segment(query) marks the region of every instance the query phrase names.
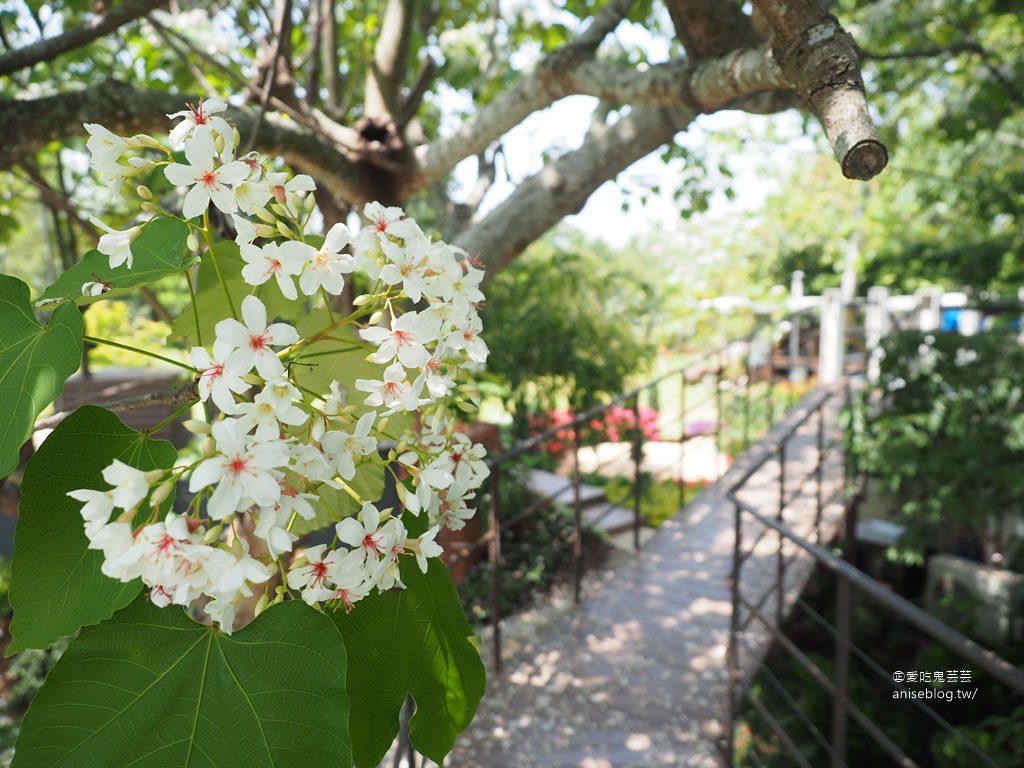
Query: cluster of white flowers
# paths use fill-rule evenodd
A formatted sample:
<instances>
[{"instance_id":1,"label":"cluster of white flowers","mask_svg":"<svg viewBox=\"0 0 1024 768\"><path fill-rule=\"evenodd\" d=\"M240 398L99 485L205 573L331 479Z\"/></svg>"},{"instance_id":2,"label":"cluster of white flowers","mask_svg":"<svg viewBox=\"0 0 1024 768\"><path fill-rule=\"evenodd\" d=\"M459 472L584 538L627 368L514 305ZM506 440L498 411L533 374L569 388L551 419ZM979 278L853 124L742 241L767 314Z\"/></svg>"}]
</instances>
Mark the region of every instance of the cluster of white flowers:
<instances>
[{"instance_id":1,"label":"cluster of white flowers","mask_svg":"<svg viewBox=\"0 0 1024 768\"><path fill-rule=\"evenodd\" d=\"M488 356L477 311L482 273L461 249L433 240L399 209L369 203L362 212L368 223L353 238L345 224L334 224L318 248L303 237L314 186L311 177L272 172L257 154L236 159L237 134L222 115L227 104L212 99L170 117L184 119L170 132L170 150L148 136L118 137L101 126L87 125L93 167L114 184L160 164L168 181L185 190L181 215L199 232L210 204L232 217L244 266L240 276L253 289L273 279L286 298L297 302L296 316L342 292L346 277L358 269L366 273L373 290L354 299L356 311L339 321L327 310L328 324L315 339L301 339L294 325L269 321L267 307L253 294L240 301L240 316L225 316L215 327L215 340L190 350L200 400L220 412L212 423L191 420L186 425L205 440L203 457L191 465L145 473L116 461L102 473L111 490L81 489L68 494L81 502L89 546L105 553L104 574L126 581L141 577L156 604L189 604L203 596L212 598L204 610L227 631L231 632L236 604L277 572L287 586L308 603L349 607L372 590L400 588L399 557L413 556L425 572L428 559L442 554L434 539L441 527L461 528L472 514L470 503L488 472L482 448L456 429L446 402L463 372L479 367ZM332 487L358 498L352 482L363 468L383 466L395 476L404 512L427 516L425 534L410 538L399 510L377 508L374 499L361 499L360 513L335 524L334 546L313 546L294 556L296 521L322 520L319 491ZM362 402L349 402L349 386L335 380L325 393L300 389L293 374L307 346L337 331L350 323L381 376L351 381ZM105 228L99 247L113 267L132 266L131 245L141 226L120 232ZM172 488L185 479L193 498L185 514L156 519ZM384 457L381 450L390 415L411 412L417 428L387 438L397 447ZM248 539L236 529L245 515L252 519ZM169 161L150 160L145 150L164 151ZM147 190L141 190L149 211L157 210ZM173 162L173 151L183 151L187 163Z\"/></svg>"}]
</instances>

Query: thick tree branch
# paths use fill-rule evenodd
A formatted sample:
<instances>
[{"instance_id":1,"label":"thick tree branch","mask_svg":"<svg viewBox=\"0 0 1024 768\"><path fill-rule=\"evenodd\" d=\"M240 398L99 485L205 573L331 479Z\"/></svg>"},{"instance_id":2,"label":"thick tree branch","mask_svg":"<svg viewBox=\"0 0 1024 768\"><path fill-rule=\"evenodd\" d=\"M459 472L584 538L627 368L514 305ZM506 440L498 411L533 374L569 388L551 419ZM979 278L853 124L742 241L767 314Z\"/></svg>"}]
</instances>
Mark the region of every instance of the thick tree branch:
<instances>
[{"instance_id":1,"label":"thick tree branch","mask_svg":"<svg viewBox=\"0 0 1024 768\"><path fill-rule=\"evenodd\" d=\"M695 61L722 56L735 48L757 47L762 41L750 18L743 13L740 4L710 0L664 0L677 35L691 61Z\"/></svg>"},{"instance_id":2,"label":"thick tree branch","mask_svg":"<svg viewBox=\"0 0 1024 768\"><path fill-rule=\"evenodd\" d=\"M412 188L419 190L430 186L440 180L461 160L481 153L491 144L531 114L572 93L557 81L560 76L573 71L583 62L592 60L602 40L616 28L626 16L634 0L609 0L595 15L590 24L576 39L551 53L540 62L534 72L525 76L497 96L495 100L468 119L451 135L419 147L416 152L419 169L418 177L412 181Z\"/></svg>"},{"instance_id":3,"label":"thick tree branch","mask_svg":"<svg viewBox=\"0 0 1024 768\"><path fill-rule=\"evenodd\" d=\"M121 136L137 133L166 134L171 126L165 115L180 110L187 101L196 102L199 98L149 90L111 80L98 85L72 92L30 100L0 100L0 134L5 140L0 146L0 169L10 168L51 141L84 134L83 123L100 123ZM287 161L315 171L316 178L340 200L365 202L364 170L335 143L335 137L323 137L296 123L268 114L263 118L257 148L268 154L281 156ZM244 137L252 129L256 118L251 109L231 108L228 114Z\"/></svg>"},{"instance_id":4,"label":"thick tree branch","mask_svg":"<svg viewBox=\"0 0 1024 768\"><path fill-rule=\"evenodd\" d=\"M696 115L693 110L638 106L611 126L601 125L591 129L580 148L549 163L537 174L521 183L504 202L455 238L455 244L483 260L489 275L493 275L509 264L524 248L567 215L577 213L597 188L633 163L669 141L677 132L686 128Z\"/></svg>"},{"instance_id":5,"label":"thick tree branch","mask_svg":"<svg viewBox=\"0 0 1024 768\"><path fill-rule=\"evenodd\" d=\"M373 62L367 74L365 103L366 115L374 120L395 121L399 110L401 90L405 79L412 30L415 20L416 0L387 0L382 22L382 27L374 52Z\"/></svg>"},{"instance_id":6,"label":"thick tree branch","mask_svg":"<svg viewBox=\"0 0 1024 768\"><path fill-rule=\"evenodd\" d=\"M167 0L126 0L104 14L94 17L90 22L71 29L59 36L43 40L0 56L0 76L7 75L40 62L49 61L62 54L87 44L107 34L121 26L144 15L154 9L166 4Z\"/></svg>"},{"instance_id":7,"label":"thick tree branch","mask_svg":"<svg viewBox=\"0 0 1024 768\"><path fill-rule=\"evenodd\" d=\"M581 59L568 66L555 66L548 59L464 123L451 135L419 148L417 154L420 164L417 188L428 186L442 178L461 160L479 153L531 114L562 98L572 95L590 95L615 104L651 105L686 107L702 113L710 113L730 106L755 94L789 88L789 83L775 63L770 47L765 45L758 48L733 51L725 56L696 64L684 59L673 59L645 70L591 59Z\"/></svg>"},{"instance_id":8,"label":"thick tree branch","mask_svg":"<svg viewBox=\"0 0 1024 768\"><path fill-rule=\"evenodd\" d=\"M819 120L846 177L866 181L879 174L888 162L888 153L878 134L869 112L855 44L834 18L825 12L821 0L754 0L754 4L776 32L773 49L778 65L799 94L809 102L812 111Z\"/></svg>"},{"instance_id":9,"label":"thick tree branch","mask_svg":"<svg viewBox=\"0 0 1024 768\"><path fill-rule=\"evenodd\" d=\"M691 107L705 113L716 111L758 92L788 88L789 84L774 60L770 46L763 45L756 48L735 50L722 57L696 64L686 59L673 59L643 70L602 61L583 61L575 70L562 74L559 79L566 93L588 95L616 104L635 104Z\"/></svg>"},{"instance_id":10,"label":"thick tree branch","mask_svg":"<svg viewBox=\"0 0 1024 768\"><path fill-rule=\"evenodd\" d=\"M337 21L335 17L335 7L334 0L317 0L320 4L321 12L322 34L321 43L323 60L322 65L327 93L325 109L332 117L340 118L339 112L341 105L341 94L342 90L337 35Z\"/></svg>"}]
</instances>

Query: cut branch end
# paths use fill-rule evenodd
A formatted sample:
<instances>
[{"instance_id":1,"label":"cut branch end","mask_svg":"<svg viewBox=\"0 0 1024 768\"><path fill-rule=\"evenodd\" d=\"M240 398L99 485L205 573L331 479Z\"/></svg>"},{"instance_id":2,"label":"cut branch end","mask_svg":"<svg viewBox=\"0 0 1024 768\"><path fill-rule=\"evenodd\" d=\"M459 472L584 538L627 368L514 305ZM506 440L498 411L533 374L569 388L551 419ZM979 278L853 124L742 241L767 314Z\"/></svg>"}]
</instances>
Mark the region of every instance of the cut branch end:
<instances>
[{"instance_id":1,"label":"cut branch end","mask_svg":"<svg viewBox=\"0 0 1024 768\"><path fill-rule=\"evenodd\" d=\"M854 180L867 181L878 175L886 166L888 162L888 152L885 146L881 141L873 139L867 139L854 144L840 161L843 173L846 178Z\"/></svg>"}]
</instances>

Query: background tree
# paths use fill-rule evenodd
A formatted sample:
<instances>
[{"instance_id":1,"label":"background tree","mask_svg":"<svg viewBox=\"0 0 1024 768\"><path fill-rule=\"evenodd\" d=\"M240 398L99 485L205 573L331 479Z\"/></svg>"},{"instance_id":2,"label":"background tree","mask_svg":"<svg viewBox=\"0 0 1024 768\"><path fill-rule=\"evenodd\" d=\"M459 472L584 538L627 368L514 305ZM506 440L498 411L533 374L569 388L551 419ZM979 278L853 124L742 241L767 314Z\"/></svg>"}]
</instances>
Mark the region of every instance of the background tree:
<instances>
[{"instance_id":1,"label":"background tree","mask_svg":"<svg viewBox=\"0 0 1024 768\"><path fill-rule=\"evenodd\" d=\"M487 307L489 355L488 371L506 387L509 402L522 427L527 414L542 413L567 405L578 412L594 405L599 395L612 396L625 390L627 378L643 368L654 352L649 327L659 309L655 284L644 280L600 243L584 243L579 236L567 242L567 238L543 238L492 281L488 291Z\"/></svg>"},{"instance_id":2,"label":"background tree","mask_svg":"<svg viewBox=\"0 0 1024 768\"><path fill-rule=\"evenodd\" d=\"M15 169L12 195L34 186L55 215L50 234L68 260L94 237L82 212L100 208L83 183L82 170L56 149L79 142L84 122L99 122L124 135L163 129L165 115L204 95L238 93L245 101L232 111L244 147L276 156L318 180L318 200L328 225L371 199L398 205L428 199L444 235L486 261L492 275L565 215L578 211L596 188L691 126L698 115L729 108L764 114L801 107L816 115L846 177L868 179L885 167L887 154L868 116L853 40L816 0L756 0L752 6L701 0L576 2L548 4L480 2L456 4L392 0L368 6L344 0L290 0L196 3L153 0L127 0L117 4L23 0L0 14L0 77L0 169ZM531 115L574 93L599 98L590 127L578 148L544 151L532 174L521 179L505 200L480 206L491 183L502 171L504 137ZM476 161L477 183L455 190L451 176L458 163ZM650 61L647 50L661 47L668 55ZM650 37L640 44L629 42L642 27Z\"/></svg>"},{"instance_id":3,"label":"background tree","mask_svg":"<svg viewBox=\"0 0 1024 768\"><path fill-rule=\"evenodd\" d=\"M1024 280L1024 263L1018 258L1024 246L1024 46L1024 21L1018 3L989 0L969 4L945 1L934 3L908 3L882 9L881 4L855 1L840 4L839 14L854 28L863 53L868 91L881 114L882 134L894 157L888 172L864 186L835 185L823 161L802 164L766 206L759 228L761 242L769 244L768 277L785 282L795 268L806 271L811 292L839 283L847 257L855 259L861 286L883 285L909 292L925 284L953 290L964 288L1014 295ZM822 209L834 211L836 216L822 217Z\"/></svg>"}]
</instances>

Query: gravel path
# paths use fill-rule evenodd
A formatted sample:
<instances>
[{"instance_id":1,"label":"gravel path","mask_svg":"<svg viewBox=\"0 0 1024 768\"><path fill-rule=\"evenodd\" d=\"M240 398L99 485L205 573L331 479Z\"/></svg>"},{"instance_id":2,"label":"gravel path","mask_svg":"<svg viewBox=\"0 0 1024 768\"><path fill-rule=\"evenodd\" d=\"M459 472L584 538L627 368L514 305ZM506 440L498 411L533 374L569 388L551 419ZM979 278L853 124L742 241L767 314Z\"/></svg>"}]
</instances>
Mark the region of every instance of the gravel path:
<instances>
[{"instance_id":1,"label":"gravel path","mask_svg":"<svg viewBox=\"0 0 1024 768\"><path fill-rule=\"evenodd\" d=\"M727 714L727 678L725 659L731 608L728 580L732 562L734 505L725 498L726 490L770 448L762 443L740 458L720 483L705 490L683 511L647 537L639 554L620 550L599 573L586 574L581 605L573 606L570 594L556 593L540 606L503 623L503 668L500 674L489 669L488 689L474 723L460 738L445 765L451 768L552 766L588 768L677 766L720 768L725 765L721 750ZM766 534L746 567L741 582L744 593L755 597L771 586L778 540ZM815 416L790 444L786 478L795 492L799 476L812 475L817 454L814 445L817 420ZM773 512L778 506L778 465L770 460L751 478L741 497ZM801 484L810 497L795 501L785 515L790 527L805 533L814 516L814 481ZM756 668L768 646L767 630L746 632L741 660L745 675ZM787 572L787 603L797 595L811 572L811 562L805 558ZM825 498L829 500L841 481L841 469L835 460L827 466ZM828 504L825 516L831 532L842 512L839 504ZM777 434L804 414L800 405L772 433ZM752 541L760 528L752 522L744 525L744 541ZM483 656L491 658L486 637ZM769 599L765 612L774 611Z\"/></svg>"}]
</instances>

